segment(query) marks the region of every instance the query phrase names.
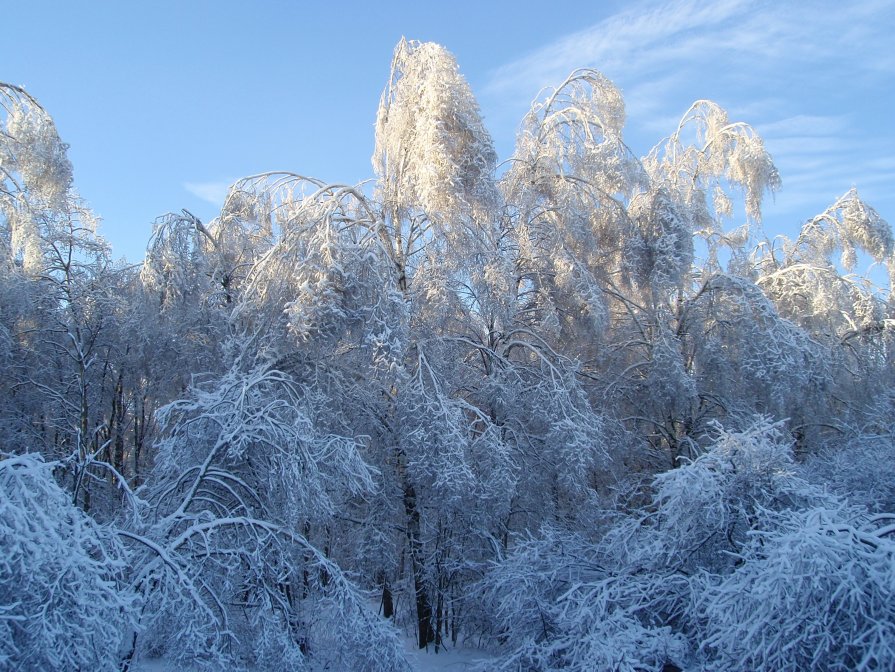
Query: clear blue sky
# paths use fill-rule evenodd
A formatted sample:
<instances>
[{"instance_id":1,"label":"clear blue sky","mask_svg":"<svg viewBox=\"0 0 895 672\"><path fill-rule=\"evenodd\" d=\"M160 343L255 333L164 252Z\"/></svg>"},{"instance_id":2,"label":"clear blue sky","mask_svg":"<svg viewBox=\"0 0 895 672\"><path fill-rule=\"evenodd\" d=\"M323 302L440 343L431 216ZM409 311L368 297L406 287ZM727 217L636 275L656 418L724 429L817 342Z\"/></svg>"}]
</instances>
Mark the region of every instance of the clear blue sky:
<instances>
[{"instance_id":1,"label":"clear blue sky","mask_svg":"<svg viewBox=\"0 0 895 672\"><path fill-rule=\"evenodd\" d=\"M30 0L1 7L0 80L23 85L49 110L70 150L78 190L102 218L101 233L112 243L115 255L140 260L155 216L186 207L205 220L213 218L229 181L264 170L288 170L334 182L353 183L370 177L376 105L388 75L392 49L401 36L444 44L455 56L479 101L501 158L510 155L518 122L542 87L560 82L575 66L596 67L616 82L626 96L628 144L641 155L671 130L692 101L709 97L728 109L733 119L747 121L762 133L783 177L783 189L765 211L768 231L790 233L852 186L895 225L895 0L604 2L485 2L236 2L224 1L86 2Z\"/></svg>"}]
</instances>

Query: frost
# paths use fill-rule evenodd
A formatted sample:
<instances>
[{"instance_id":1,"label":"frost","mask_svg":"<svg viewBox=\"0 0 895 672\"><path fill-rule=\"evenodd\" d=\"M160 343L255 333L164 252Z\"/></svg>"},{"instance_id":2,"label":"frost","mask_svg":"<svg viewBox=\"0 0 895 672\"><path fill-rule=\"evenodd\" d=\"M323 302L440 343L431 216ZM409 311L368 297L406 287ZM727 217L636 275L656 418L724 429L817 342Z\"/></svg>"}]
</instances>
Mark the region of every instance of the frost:
<instances>
[{"instance_id":1,"label":"frost","mask_svg":"<svg viewBox=\"0 0 895 672\"><path fill-rule=\"evenodd\" d=\"M405 655L404 646L441 654L487 648L482 668L503 670L882 669L892 668L893 418L895 411L895 317L888 289L855 272L865 259L893 271L893 235L887 222L852 190L805 224L796 241L760 235L762 199L781 185L774 164L757 132L710 101L697 101L648 156L638 159L624 143L625 106L620 90L599 71L579 70L538 96L520 125L515 149L502 169L470 87L452 55L440 45L403 40L396 47L375 123L374 181L351 186L288 172L264 172L233 183L218 216L205 224L187 210L157 218L143 265L117 264L71 184L71 168L49 115L21 88L0 83L0 563L0 667L134 669L154 660L182 669L404 670L425 657Z\"/></svg>"},{"instance_id":2,"label":"frost","mask_svg":"<svg viewBox=\"0 0 895 672\"><path fill-rule=\"evenodd\" d=\"M871 528L849 520L848 513L819 508L776 515L766 513L768 531L756 531L741 557L742 565L734 574L715 584L710 579L697 605L707 627L702 648L716 653L721 667L742 666L757 670L826 670L889 669L895 662L895 609L893 603L892 565L895 560L895 544Z\"/></svg>"},{"instance_id":3,"label":"frost","mask_svg":"<svg viewBox=\"0 0 895 672\"><path fill-rule=\"evenodd\" d=\"M111 530L99 524L71 503L70 496L57 485L52 472L60 466L32 456L4 457L0 461L0 545L4 549L0 563L0 662L3 667L44 669L115 668L130 628L134 627L139 601L126 588L124 580L130 557Z\"/></svg>"},{"instance_id":4,"label":"frost","mask_svg":"<svg viewBox=\"0 0 895 672\"><path fill-rule=\"evenodd\" d=\"M0 231L7 235L12 254L21 256L23 265L29 273L35 274L43 270L44 228L55 220L57 211L68 209L71 196L72 167L67 157L67 147L59 137L51 117L24 89L0 82Z\"/></svg>"},{"instance_id":5,"label":"frost","mask_svg":"<svg viewBox=\"0 0 895 672\"><path fill-rule=\"evenodd\" d=\"M683 116L673 134L655 146L644 160L644 167L650 176L688 205L693 214L692 228L707 238L721 230L720 219L731 214L730 186L737 187L744 193L746 214L755 225L761 222L761 204L765 191L776 191L781 185L779 174L760 137L751 126L742 122L730 122L726 111L712 101L702 100L695 102ZM709 193L714 195L710 203L708 197Z\"/></svg>"},{"instance_id":6,"label":"frost","mask_svg":"<svg viewBox=\"0 0 895 672\"><path fill-rule=\"evenodd\" d=\"M479 208L486 207L495 197L492 181L496 158L491 139L482 122L477 104L452 55L441 45L402 40L395 49L389 84L382 96L377 116L373 165L380 179L379 187L388 212L403 213L417 206L446 228L454 224L450 220L461 212L473 213Z\"/></svg>"}]
</instances>

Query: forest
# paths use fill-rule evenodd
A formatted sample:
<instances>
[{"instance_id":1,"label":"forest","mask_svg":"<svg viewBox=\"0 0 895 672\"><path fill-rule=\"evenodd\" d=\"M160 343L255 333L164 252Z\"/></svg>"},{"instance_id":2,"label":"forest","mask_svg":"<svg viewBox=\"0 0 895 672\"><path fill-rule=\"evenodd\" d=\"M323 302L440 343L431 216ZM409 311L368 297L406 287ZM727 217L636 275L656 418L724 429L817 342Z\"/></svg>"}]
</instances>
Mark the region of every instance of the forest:
<instances>
[{"instance_id":1,"label":"forest","mask_svg":"<svg viewBox=\"0 0 895 672\"><path fill-rule=\"evenodd\" d=\"M852 188L805 221L793 239L763 229L762 202L782 181L757 131L709 100L697 100L646 156L636 157L623 140L625 104L616 86L596 70L582 69L538 96L520 124L514 154L500 162L472 92L452 55L438 44L400 41L376 116L372 181L351 187L284 172L253 175L234 182L217 217L204 223L185 209L158 217L141 264L117 263L74 185L72 164L48 110L18 85L0 86L0 669L136 670L146 661L167 661L174 669L408 671L405 639L434 653L472 646L489 656L484 669L503 671L892 670L895 663L895 308L889 299L895 265L892 227Z\"/></svg>"}]
</instances>

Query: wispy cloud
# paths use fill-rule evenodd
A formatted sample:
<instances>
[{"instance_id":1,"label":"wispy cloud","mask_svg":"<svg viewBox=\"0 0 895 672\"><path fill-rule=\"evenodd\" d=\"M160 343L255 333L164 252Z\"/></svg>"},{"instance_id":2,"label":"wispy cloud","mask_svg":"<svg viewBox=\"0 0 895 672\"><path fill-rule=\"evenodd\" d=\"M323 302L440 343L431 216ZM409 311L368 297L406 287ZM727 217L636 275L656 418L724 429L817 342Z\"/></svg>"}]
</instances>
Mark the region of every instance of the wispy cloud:
<instances>
[{"instance_id":1,"label":"wispy cloud","mask_svg":"<svg viewBox=\"0 0 895 672\"><path fill-rule=\"evenodd\" d=\"M808 3L766 3L755 0L724 0L708 3L697 0L666 2L644 0L591 26L557 40L493 70L482 93L492 110L500 104L525 107L541 88L558 84L576 67L594 67L608 76L624 91L630 113L645 120L683 92L704 91L689 100L745 88L766 97L768 90L816 77L820 68L834 89L846 76L879 78L891 73L890 68L895 59L889 46L891 19L895 9L895 0L858 0L842 4L830 0Z\"/></svg>"},{"instance_id":2,"label":"wispy cloud","mask_svg":"<svg viewBox=\"0 0 895 672\"><path fill-rule=\"evenodd\" d=\"M827 116L798 114L786 118L758 125L758 129L764 137L803 135L807 136L839 134L848 128L848 119L843 115Z\"/></svg>"},{"instance_id":3,"label":"wispy cloud","mask_svg":"<svg viewBox=\"0 0 895 672\"><path fill-rule=\"evenodd\" d=\"M624 73L648 71L654 65L672 59L690 58L704 38L694 33L686 41L670 39L694 31L709 31L742 10L743 0L727 0L717 3L705 3L689 0L683 2L663 4L643 3L608 18L597 24L545 46L514 62L503 65L493 72L486 91L506 94L531 88L559 82L575 67L596 67L613 77Z\"/></svg>"},{"instance_id":4,"label":"wispy cloud","mask_svg":"<svg viewBox=\"0 0 895 672\"><path fill-rule=\"evenodd\" d=\"M894 183L895 163L890 158L895 147L892 141L866 137L861 125L847 114L826 116L796 115L757 125L758 129L784 178L784 190L776 204L776 210L782 213L795 212L809 205L814 210L806 214L814 214L852 186L859 186L864 197L874 202L890 197L888 191L880 188Z\"/></svg>"},{"instance_id":5,"label":"wispy cloud","mask_svg":"<svg viewBox=\"0 0 895 672\"><path fill-rule=\"evenodd\" d=\"M211 204L217 206L223 205L225 199L229 188L235 180L223 180L219 181L197 182L187 182L182 185L185 190L198 198Z\"/></svg>"},{"instance_id":6,"label":"wispy cloud","mask_svg":"<svg viewBox=\"0 0 895 672\"><path fill-rule=\"evenodd\" d=\"M822 207L859 180L875 187L877 193L892 173L890 156L895 155L895 140L888 124L895 78L895 52L890 45L895 22L895 0L817 0L812 3L729 0L707 3L697 0L641 0L593 25L536 48L521 58L493 70L482 92L482 107L491 118L520 120L539 89L560 83L575 67L593 67L606 74L623 92L628 114L627 143L643 154L658 140L672 131L689 104L700 98L711 98L729 110L732 119L749 121L763 136L783 175L784 189L772 209L793 211L798 207Z\"/></svg>"}]
</instances>

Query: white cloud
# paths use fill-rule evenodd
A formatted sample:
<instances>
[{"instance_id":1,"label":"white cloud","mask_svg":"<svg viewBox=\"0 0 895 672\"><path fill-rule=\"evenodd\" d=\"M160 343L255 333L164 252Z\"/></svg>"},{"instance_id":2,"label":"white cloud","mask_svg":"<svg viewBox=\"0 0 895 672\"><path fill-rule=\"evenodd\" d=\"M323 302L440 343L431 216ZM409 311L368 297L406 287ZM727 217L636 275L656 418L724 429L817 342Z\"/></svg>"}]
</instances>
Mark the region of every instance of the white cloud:
<instances>
[{"instance_id":1,"label":"white cloud","mask_svg":"<svg viewBox=\"0 0 895 672\"><path fill-rule=\"evenodd\" d=\"M843 133L848 128L848 119L842 115L821 116L800 114L758 125L758 129L765 138L775 137L825 135L837 135Z\"/></svg>"},{"instance_id":2,"label":"white cloud","mask_svg":"<svg viewBox=\"0 0 895 672\"><path fill-rule=\"evenodd\" d=\"M187 182L182 185L184 189L198 198L216 206L222 206L229 189L234 180L225 180L223 181L197 182Z\"/></svg>"},{"instance_id":3,"label":"white cloud","mask_svg":"<svg viewBox=\"0 0 895 672\"><path fill-rule=\"evenodd\" d=\"M560 82L570 72L578 67L596 67L612 78L625 73L645 72L670 60L693 59L703 48L703 38L691 31L709 31L742 10L745 0L728 0L708 4L692 0L667 4L641 3L633 8L614 15L588 28L555 41L518 60L500 67L493 72L485 90L486 95L529 95L541 87Z\"/></svg>"},{"instance_id":4,"label":"white cloud","mask_svg":"<svg viewBox=\"0 0 895 672\"><path fill-rule=\"evenodd\" d=\"M789 136L764 138L766 147L778 163L785 158L798 159L810 158L818 156L829 157L853 150L854 146L845 138L831 135L807 135L796 134Z\"/></svg>"},{"instance_id":5,"label":"white cloud","mask_svg":"<svg viewBox=\"0 0 895 672\"><path fill-rule=\"evenodd\" d=\"M895 0L858 0L843 4L830 0L808 3L766 3L755 0L724 0L706 3L701 0L662 2L644 0L587 28L561 38L491 72L482 96L495 102L488 107L526 105L542 87L559 84L574 68L593 67L604 73L625 92L629 112L643 117L660 108L675 91L699 89L748 91L765 99L769 90L822 75L834 89L847 77L863 76L877 79L882 86L893 62L886 16L895 12ZM652 87L660 95L650 98L635 95L639 87ZM692 100L708 94L697 94Z\"/></svg>"},{"instance_id":6,"label":"white cloud","mask_svg":"<svg viewBox=\"0 0 895 672\"><path fill-rule=\"evenodd\" d=\"M895 171L895 158L890 154L887 156L872 160L867 163L867 167L878 170Z\"/></svg>"},{"instance_id":7,"label":"white cloud","mask_svg":"<svg viewBox=\"0 0 895 672\"><path fill-rule=\"evenodd\" d=\"M893 139L887 120L893 99L892 77L895 72L895 52L890 45L895 19L895 0L816 0L810 3L745 0L697 1L641 0L595 24L554 41L492 71L483 92L483 107L498 119L521 118L535 94L543 87L560 83L574 68L592 67L601 71L623 91L628 115L627 141L640 154L674 129L681 115L695 99L710 98L728 109L731 119L748 121L760 132L780 169L785 187L769 209L779 214L825 207L854 184L872 186L885 202L893 202L879 187L891 179Z\"/></svg>"}]
</instances>

